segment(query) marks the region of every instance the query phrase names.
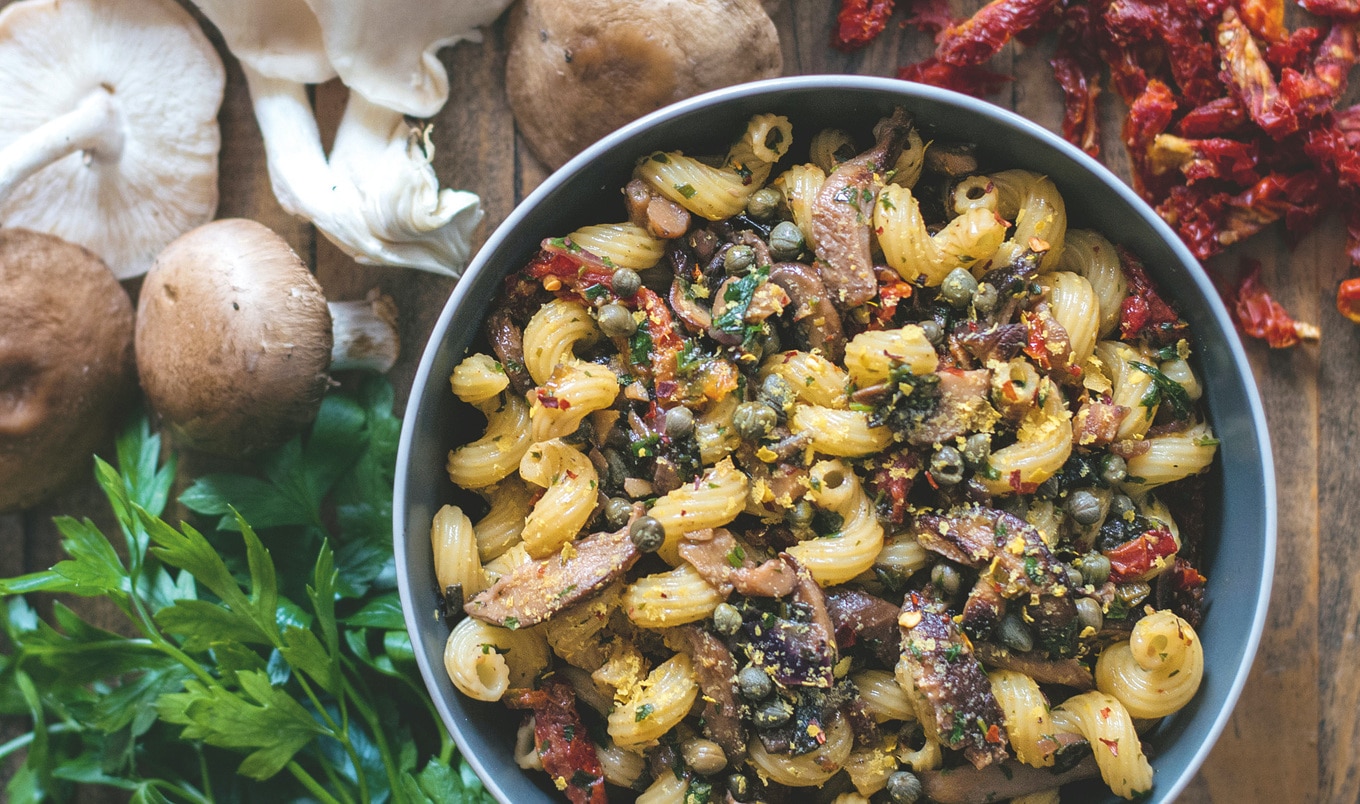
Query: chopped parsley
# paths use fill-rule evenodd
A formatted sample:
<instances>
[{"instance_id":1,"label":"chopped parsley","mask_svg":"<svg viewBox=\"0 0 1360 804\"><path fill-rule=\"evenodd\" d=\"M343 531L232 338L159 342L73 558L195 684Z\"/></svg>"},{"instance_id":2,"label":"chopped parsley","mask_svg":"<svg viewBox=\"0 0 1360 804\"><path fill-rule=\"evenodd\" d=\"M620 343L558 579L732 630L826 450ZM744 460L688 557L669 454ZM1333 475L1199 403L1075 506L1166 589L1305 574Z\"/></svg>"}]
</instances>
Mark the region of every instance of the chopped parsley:
<instances>
[{"instance_id":1,"label":"chopped parsley","mask_svg":"<svg viewBox=\"0 0 1360 804\"><path fill-rule=\"evenodd\" d=\"M1170 404L1175 414L1178 419L1187 419L1190 413L1191 401L1188 394L1182 385L1168 377L1159 369L1144 363L1136 361L1130 361L1129 365L1152 378L1157 397L1152 404L1148 404L1149 395L1147 393L1139 403L1150 410L1159 401L1165 401ZM1153 393L1150 388L1149 394Z\"/></svg>"},{"instance_id":2,"label":"chopped parsley","mask_svg":"<svg viewBox=\"0 0 1360 804\"><path fill-rule=\"evenodd\" d=\"M654 706L649 703L643 703L636 708L635 713L635 722L641 722L645 720L654 713Z\"/></svg>"},{"instance_id":3,"label":"chopped parsley","mask_svg":"<svg viewBox=\"0 0 1360 804\"><path fill-rule=\"evenodd\" d=\"M675 184L674 189L687 199L693 198L697 192L693 186L687 183L686 184L676 185Z\"/></svg>"},{"instance_id":4,"label":"chopped parsley","mask_svg":"<svg viewBox=\"0 0 1360 804\"><path fill-rule=\"evenodd\" d=\"M641 364L649 361L653 345L653 340L649 331L644 327L639 327L629 339L630 359L635 364Z\"/></svg>"},{"instance_id":5,"label":"chopped parsley","mask_svg":"<svg viewBox=\"0 0 1360 804\"><path fill-rule=\"evenodd\" d=\"M746 555L744 550L740 545L736 545L726 554L726 560L729 565L734 568L740 568L743 564Z\"/></svg>"}]
</instances>

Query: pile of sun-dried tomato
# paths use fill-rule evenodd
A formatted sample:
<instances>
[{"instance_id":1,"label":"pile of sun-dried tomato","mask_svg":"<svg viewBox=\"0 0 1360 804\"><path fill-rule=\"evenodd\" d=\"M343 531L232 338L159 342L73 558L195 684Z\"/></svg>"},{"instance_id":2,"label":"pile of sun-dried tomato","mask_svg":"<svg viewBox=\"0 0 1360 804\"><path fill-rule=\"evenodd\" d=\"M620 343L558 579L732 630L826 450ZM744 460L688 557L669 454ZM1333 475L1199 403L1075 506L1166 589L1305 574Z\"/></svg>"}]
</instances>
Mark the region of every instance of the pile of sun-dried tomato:
<instances>
[{"instance_id":1,"label":"pile of sun-dried tomato","mask_svg":"<svg viewBox=\"0 0 1360 804\"><path fill-rule=\"evenodd\" d=\"M1281 220L1291 241L1301 238L1330 209L1339 207L1346 219L1348 256L1360 266L1360 105L1336 109L1359 54L1360 0L1298 0L1318 23L1291 31L1284 23L1285 0L995 0L967 19L953 19L946 0L904 0L911 24L934 36L937 46L932 58L900 68L899 77L982 96L994 92L1012 78L983 66L1013 37L1029 44L1052 32L1057 46L1050 64L1065 94L1064 137L1093 155L1098 155L1096 100L1105 76L1130 109L1122 133L1133 167L1135 189L1172 225L1200 260ZM1269 296L1255 271L1247 271L1228 299L1244 331L1275 346L1292 346L1317 330L1297 323ZM886 28L895 0L843 0L832 45L845 51L862 47ZM1348 318L1360 324L1360 278L1342 282L1336 305Z\"/></svg>"}]
</instances>

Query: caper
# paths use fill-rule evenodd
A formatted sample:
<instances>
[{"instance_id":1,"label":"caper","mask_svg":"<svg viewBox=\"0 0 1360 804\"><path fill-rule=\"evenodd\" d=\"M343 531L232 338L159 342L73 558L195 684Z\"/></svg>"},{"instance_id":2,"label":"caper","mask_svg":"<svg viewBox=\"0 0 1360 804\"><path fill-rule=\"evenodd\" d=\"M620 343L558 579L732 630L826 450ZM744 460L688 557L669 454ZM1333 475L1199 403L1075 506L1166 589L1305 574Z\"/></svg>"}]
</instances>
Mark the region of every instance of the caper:
<instances>
[{"instance_id":1,"label":"caper","mask_svg":"<svg viewBox=\"0 0 1360 804\"><path fill-rule=\"evenodd\" d=\"M726 788L732 799L738 802L743 802L748 801L752 791L750 780L745 774L735 773L728 776L726 780Z\"/></svg>"},{"instance_id":2,"label":"caper","mask_svg":"<svg viewBox=\"0 0 1360 804\"><path fill-rule=\"evenodd\" d=\"M665 532L664 527L656 518L649 516L643 516L633 521L629 531L630 538L639 551L646 553L654 552L660 548L665 540Z\"/></svg>"},{"instance_id":3,"label":"caper","mask_svg":"<svg viewBox=\"0 0 1360 804\"><path fill-rule=\"evenodd\" d=\"M1066 508L1068 514L1078 525L1089 526L1099 522L1103 513L1100 499L1088 489L1078 489L1071 492L1067 497Z\"/></svg>"},{"instance_id":4,"label":"caper","mask_svg":"<svg viewBox=\"0 0 1360 804\"><path fill-rule=\"evenodd\" d=\"M603 452L606 463L606 471L604 481L605 487L617 489L622 486L628 476L629 468L626 460L618 449L606 448Z\"/></svg>"},{"instance_id":5,"label":"caper","mask_svg":"<svg viewBox=\"0 0 1360 804\"><path fill-rule=\"evenodd\" d=\"M729 276L742 276L755 262L756 256L753 247L746 245L733 245L724 252L723 259L724 269Z\"/></svg>"},{"instance_id":6,"label":"caper","mask_svg":"<svg viewBox=\"0 0 1360 804\"><path fill-rule=\"evenodd\" d=\"M915 774L909 771L898 771L893 773L888 777L885 788L893 804L915 804L921 797L923 792L921 782Z\"/></svg>"},{"instance_id":7,"label":"caper","mask_svg":"<svg viewBox=\"0 0 1360 804\"><path fill-rule=\"evenodd\" d=\"M787 702L779 698L775 698L756 709L753 715L753 720L756 726L761 729L773 729L786 723L793 717L793 707Z\"/></svg>"},{"instance_id":8,"label":"caper","mask_svg":"<svg viewBox=\"0 0 1360 804\"><path fill-rule=\"evenodd\" d=\"M928 341L933 345L939 345L944 339L944 332L943 328L938 322L933 319L926 319L918 323Z\"/></svg>"},{"instance_id":9,"label":"caper","mask_svg":"<svg viewBox=\"0 0 1360 804\"><path fill-rule=\"evenodd\" d=\"M931 570L931 581L939 590L949 597L956 595L962 585L962 579L958 570L949 563L938 563Z\"/></svg>"},{"instance_id":10,"label":"caper","mask_svg":"<svg viewBox=\"0 0 1360 804\"><path fill-rule=\"evenodd\" d=\"M987 433L975 433L967 437L962 455L966 464L972 467L981 467L987 460L991 451L991 436Z\"/></svg>"},{"instance_id":11,"label":"caper","mask_svg":"<svg viewBox=\"0 0 1360 804\"><path fill-rule=\"evenodd\" d=\"M1102 457L1100 465L1100 478L1106 485L1114 485L1123 481L1127 476L1127 463L1120 455L1108 454Z\"/></svg>"},{"instance_id":12,"label":"caper","mask_svg":"<svg viewBox=\"0 0 1360 804\"><path fill-rule=\"evenodd\" d=\"M991 312L996 308L999 301L999 293L996 287L989 283L984 282L978 285L977 289L973 295L973 304L975 308L979 313L986 314Z\"/></svg>"},{"instance_id":13,"label":"caper","mask_svg":"<svg viewBox=\"0 0 1360 804\"><path fill-rule=\"evenodd\" d=\"M1103 625L1103 615L1100 603L1092 598L1083 597L1076 600L1076 607L1077 621L1083 629L1089 627L1096 631L1100 630Z\"/></svg>"},{"instance_id":14,"label":"caper","mask_svg":"<svg viewBox=\"0 0 1360 804\"><path fill-rule=\"evenodd\" d=\"M681 746L680 752L685 763L690 769L699 774L705 776L717 773L725 768L727 764L727 759L724 749L714 741L696 737L685 741Z\"/></svg>"},{"instance_id":15,"label":"caper","mask_svg":"<svg viewBox=\"0 0 1360 804\"><path fill-rule=\"evenodd\" d=\"M1040 484L1035 491L1035 497L1041 501L1049 501L1054 499L1061 493L1061 486L1060 482L1056 476L1049 478Z\"/></svg>"},{"instance_id":16,"label":"caper","mask_svg":"<svg viewBox=\"0 0 1360 804\"><path fill-rule=\"evenodd\" d=\"M777 414L774 409L767 405L759 402L744 402L738 406L733 415L733 427L741 438L748 440L757 440L767 435L777 424Z\"/></svg>"},{"instance_id":17,"label":"caper","mask_svg":"<svg viewBox=\"0 0 1360 804\"><path fill-rule=\"evenodd\" d=\"M607 524L611 527L617 529L627 524L632 512L632 502L622 497L614 497L609 499L604 508L604 516Z\"/></svg>"},{"instance_id":18,"label":"caper","mask_svg":"<svg viewBox=\"0 0 1360 804\"><path fill-rule=\"evenodd\" d=\"M1124 519L1129 513L1136 513L1136 506L1132 499L1128 496L1123 494L1117 494L1113 496L1109 508L1108 517L1112 519Z\"/></svg>"},{"instance_id":19,"label":"caper","mask_svg":"<svg viewBox=\"0 0 1360 804\"><path fill-rule=\"evenodd\" d=\"M1084 586L1084 579L1080 571L1074 567L1069 566L1065 570L1064 574L1069 587L1076 589Z\"/></svg>"},{"instance_id":20,"label":"caper","mask_svg":"<svg viewBox=\"0 0 1360 804\"><path fill-rule=\"evenodd\" d=\"M782 193L773 187L765 187L752 194L747 204L746 211L749 216L758 220L766 220L774 215L783 199Z\"/></svg>"},{"instance_id":21,"label":"caper","mask_svg":"<svg viewBox=\"0 0 1360 804\"><path fill-rule=\"evenodd\" d=\"M642 283L640 275L634 270L627 268L619 268L612 273L611 284L614 293L621 298L631 298L640 290Z\"/></svg>"},{"instance_id":22,"label":"caper","mask_svg":"<svg viewBox=\"0 0 1360 804\"><path fill-rule=\"evenodd\" d=\"M810 527L815 517L815 509L807 499L799 499L790 508L786 509L785 518L787 523L796 530L803 530Z\"/></svg>"},{"instance_id":23,"label":"caper","mask_svg":"<svg viewBox=\"0 0 1360 804\"><path fill-rule=\"evenodd\" d=\"M770 675L760 668L753 665L748 665L739 672L737 677L738 687L741 695L749 701L761 701L768 697L774 691L774 685Z\"/></svg>"},{"instance_id":24,"label":"caper","mask_svg":"<svg viewBox=\"0 0 1360 804\"><path fill-rule=\"evenodd\" d=\"M632 312L622 305L617 303L609 303L600 308L598 312L598 323L601 330L609 337L625 337L633 334L637 328L637 323L633 317Z\"/></svg>"},{"instance_id":25,"label":"caper","mask_svg":"<svg viewBox=\"0 0 1360 804\"><path fill-rule=\"evenodd\" d=\"M795 260L802 251L804 246L803 233L795 223L784 221L776 225L771 231L769 237L769 245L772 259L780 261Z\"/></svg>"},{"instance_id":26,"label":"caper","mask_svg":"<svg viewBox=\"0 0 1360 804\"><path fill-rule=\"evenodd\" d=\"M776 374L770 374L762 382L759 394L760 399L778 412L787 412L795 400L796 396L792 387L784 378Z\"/></svg>"},{"instance_id":27,"label":"caper","mask_svg":"<svg viewBox=\"0 0 1360 804\"><path fill-rule=\"evenodd\" d=\"M1013 613L1008 613L1002 619L997 630L998 638L1002 644L1011 649L1020 652L1027 652L1033 648L1033 639L1031 633L1019 616Z\"/></svg>"},{"instance_id":28,"label":"caper","mask_svg":"<svg viewBox=\"0 0 1360 804\"><path fill-rule=\"evenodd\" d=\"M946 275L940 286L939 294L941 298L955 308L962 308L968 305L978 287L977 281L966 269L956 268Z\"/></svg>"},{"instance_id":29,"label":"caper","mask_svg":"<svg viewBox=\"0 0 1360 804\"><path fill-rule=\"evenodd\" d=\"M1102 586L1109 578L1111 571L1111 564L1108 558L1101 553L1093 552L1082 557L1080 561L1080 568L1084 579L1087 583L1097 587Z\"/></svg>"},{"instance_id":30,"label":"caper","mask_svg":"<svg viewBox=\"0 0 1360 804\"><path fill-rule=\"evenodd\" d=\"M690 409L682 405L672 408L666 412L664 420L664 429L667 436L674 440L686 438L693 433L695 424L694 416Z\"/></svg>"},{"instance_id":31,"label":"caper","mask_svg":"<svg viewBox=\"0 0 1360 804\"><path fill-rule=\"evenodd\" d=\"M730 604L724 602L717 605L713 612L714 630L725 636L732 636L742 627L742 617L740 611Z\"/></svg>"},{"instance_id":32,"label":"caper","mask_svg":"<svg viewBox=\"0 0 1360 804\"><path fill-rule=\"evenodd\" d=\"M940 485L955 485L963 479L964 465L964 460L959 450L952 446L946 445L937 450L932 456L929 470L932 478Z\"/></svg>"},{"instance_id":33,"label":"caper","mask_svg":"<svg viewBox=\"0 0 1360 804\"><path fill-rule=\"evenodd\" d=\"M573 432L563 437L564 442L575 445L580 445L594 440L595 436L595 429L591 418L584 418Z\"/></svg>"}]
</instances>

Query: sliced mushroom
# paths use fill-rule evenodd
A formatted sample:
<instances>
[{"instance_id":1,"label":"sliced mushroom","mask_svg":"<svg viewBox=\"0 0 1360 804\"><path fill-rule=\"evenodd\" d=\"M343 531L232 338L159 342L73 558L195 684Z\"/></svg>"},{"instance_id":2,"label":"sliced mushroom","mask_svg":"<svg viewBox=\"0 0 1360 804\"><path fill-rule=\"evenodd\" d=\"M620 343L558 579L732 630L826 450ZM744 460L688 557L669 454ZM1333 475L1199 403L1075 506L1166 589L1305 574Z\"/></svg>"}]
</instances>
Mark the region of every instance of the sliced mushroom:
<instances>
[{"instance_id":1,"label":"sliced mushroom","mask_svg":"<svg viewBox=\"0 0 1360 804\"><path fill-rule=\"evenodd\" d=\"M188 446L219 454L249 454L280 444L314 418L329 383L329 371L358 368L386 371L395 361L399 347L391 302L378 297L367 302L328 305L318 282L283 239L261 224L240 218L209 223L178 238L158 256L141 290L136 329L136 353L142 386L151 405L178 440Z\"/></svg>"},{"instance_id":2,"label":"sliced mushroom","mask_svg":"<svg viewBox=\"0 0 1360 804\"><path fill-rule=\"evenodd\" d=\"M133 318L131 302L106 265L91 252L53 236L14 228L0 229L0 513L27 508L92 470L91 453L109 441L119 419L133 401L136 385L132 346Z\"/></svg>"},{"instance_id":3,"label":"sliced mushroom","mask_svg":"<svg viewBox=\"0 0 1360 804\"><path fill-rule=\"evenodd\" d=\"M176 236L213 218L217 204L218 111L223 95L224 71L220 58L193 18L174 0L125 0L116 4L94 0L22 0L0 10L0 220L5 224L51 233L99 254L120 279L145 273L157 253Z\"/></svg>"}]
</instances>

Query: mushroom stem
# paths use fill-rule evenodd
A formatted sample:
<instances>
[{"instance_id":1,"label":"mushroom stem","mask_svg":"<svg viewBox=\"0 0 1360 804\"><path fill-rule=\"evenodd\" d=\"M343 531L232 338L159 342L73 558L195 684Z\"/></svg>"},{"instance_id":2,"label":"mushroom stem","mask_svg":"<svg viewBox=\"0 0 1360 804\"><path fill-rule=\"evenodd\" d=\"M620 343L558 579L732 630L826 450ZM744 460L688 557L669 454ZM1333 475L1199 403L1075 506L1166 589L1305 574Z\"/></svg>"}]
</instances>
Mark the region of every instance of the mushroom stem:
<instances>
[{"instance_id":1,"label":"mushroom stem","mask_svg":"<svg viewBox=\"0 0 1360 804\"><path fill-rule=\"evenodd\" d=\"M0 153L0 204L4 201L18 185L43 168L77 151L85 151L88 159L114 159L122 152L124 138L118 110L109 91L101 87L81 101L72 111L45 123L14 141Z\"/></svg>"},{"instance_id":2,"label":"mushroom stem","mask_svg":"<svg viewBox=\"0 0 1360 804\"><path fill-rule=\"evenodd\" d=\"M396 326L397 310L392 298L379 294L370 294L367 300L328 303L332 321L333 344L330 369L334 371L354 369L367 369L385 373L395 364L400 351L400 341Z\"/></svg>"}]
</instances>

